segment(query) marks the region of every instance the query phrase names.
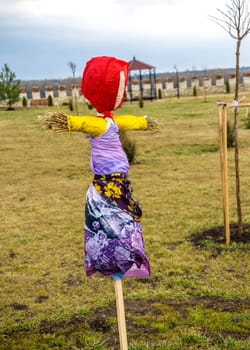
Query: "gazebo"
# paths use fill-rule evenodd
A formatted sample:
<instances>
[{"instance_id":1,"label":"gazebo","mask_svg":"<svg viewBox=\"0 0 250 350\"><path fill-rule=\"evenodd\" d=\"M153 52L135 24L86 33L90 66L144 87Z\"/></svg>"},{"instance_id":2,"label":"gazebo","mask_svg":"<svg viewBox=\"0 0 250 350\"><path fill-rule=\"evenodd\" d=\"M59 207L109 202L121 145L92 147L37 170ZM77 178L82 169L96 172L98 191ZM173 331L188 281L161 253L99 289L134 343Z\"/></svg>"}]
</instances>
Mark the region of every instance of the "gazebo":
<instances>
[{"instance_id":1,"label":"gazebo","mask_svg":"<svg viewBox=\"0 0 250 350\"><path fill-rule=\"evenodd\" d=\"M129 66L129 76L128 87L128 91L130 95L130 101L132 102L133 98L132 83L131 71L139 71L139 82L140 98L142 99L144 98L143 93L143 80L142 71L148 70L148 77L150 84L150 96L149 96L151 100L156 99L156 67L143 62L138 60L137 61L135 57L132 58L134 59L128 62Z\"/></svg>"}]
</instances>

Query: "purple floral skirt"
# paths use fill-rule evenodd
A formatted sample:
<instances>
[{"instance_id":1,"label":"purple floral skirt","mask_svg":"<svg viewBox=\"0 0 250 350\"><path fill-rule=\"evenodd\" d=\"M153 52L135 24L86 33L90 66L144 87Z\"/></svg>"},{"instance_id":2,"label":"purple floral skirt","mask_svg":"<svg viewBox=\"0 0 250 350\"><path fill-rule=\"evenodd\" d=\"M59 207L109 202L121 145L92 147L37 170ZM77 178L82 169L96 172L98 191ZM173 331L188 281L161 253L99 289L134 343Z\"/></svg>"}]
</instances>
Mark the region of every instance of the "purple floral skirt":
<instances>
[{"instance_id":1,"label":"purple floral skirt","mask_svg":"<svg viewBox=\"0 0 250 350\"><path fill-rule=\"evenodd\" d=\"M141 226L140 222L135 220L128 212L122 209L117 205L108 200L97 191L92 183L87 191L85 213L85 224L84 228L85 238L85 267L87 276L91 276L97 271L105 275L111 275L118 272L122 272L125 277L147 277L150 273L150 266L144 251L144 245Z\"/></svg>"}]
</instances>

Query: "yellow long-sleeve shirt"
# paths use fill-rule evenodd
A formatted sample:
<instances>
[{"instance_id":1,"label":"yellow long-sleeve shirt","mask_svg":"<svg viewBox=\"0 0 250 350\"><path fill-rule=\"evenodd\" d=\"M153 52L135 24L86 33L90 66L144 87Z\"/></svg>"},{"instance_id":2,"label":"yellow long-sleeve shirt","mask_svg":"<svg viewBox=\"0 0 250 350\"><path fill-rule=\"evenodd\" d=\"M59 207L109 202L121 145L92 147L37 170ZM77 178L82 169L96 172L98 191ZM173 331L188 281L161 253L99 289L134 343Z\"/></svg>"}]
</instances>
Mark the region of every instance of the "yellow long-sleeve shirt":
<instances>
[{"instance_id":1,"label":"yellow long-sleeve shirt","mask_svg":"<svg viewBox=\"0 0 250 350\"><path fill-rule=\"evenodd\" d=\"M106 131L107 127L107 121L103 118L91 116L67 116L67 123L69 131L78 131L86 133L94 137L97 137L101 135ZM117 125L119 129L124 130L147 130L147 121L146 117L137 116L129 115L125 115L123 116L113 116L113 120Z\"/></svg>"}]
</instances>

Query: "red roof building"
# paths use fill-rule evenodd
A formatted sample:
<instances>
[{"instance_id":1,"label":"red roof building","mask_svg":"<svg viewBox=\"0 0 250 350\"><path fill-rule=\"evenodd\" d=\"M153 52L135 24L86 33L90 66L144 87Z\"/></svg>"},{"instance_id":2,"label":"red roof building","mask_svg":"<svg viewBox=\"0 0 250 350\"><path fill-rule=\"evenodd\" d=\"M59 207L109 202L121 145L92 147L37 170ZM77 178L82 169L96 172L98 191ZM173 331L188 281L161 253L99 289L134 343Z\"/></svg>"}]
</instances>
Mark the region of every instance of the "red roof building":
<instances>
[{"instance_id":1,"label":"red roof building","mask_svg":"<svg viewBox=\"0 0 250 350\"><path fill-rule=\"evenodd\" d=\"M132 92L132 82L131 71L138 71L139 73L140 94L140 98L143 99L143 82L142 71L148 70L148 73L147 78L150 82L150 87L151 85L150 92L150 98L151 100L156 99L156 67L138 60L137 61L135 57L132 58L134 59L128 62L129 68L129 74L128 91L130 95L130 101L134 100L133 99Z\"/></svg>"},{"instance_id":2,"label":"red roof building","mask_svg":"<svg viewBox=\"0 0 250 350\"><path fill-rule=\"evenodd\" d=\"M136 70L151 70L156 68L156 67L143 62L138 60L137 61L135 57L134 56L133 60L132 60L128 62L129 66L129 71Z\"/></svg>"}]
</instances>

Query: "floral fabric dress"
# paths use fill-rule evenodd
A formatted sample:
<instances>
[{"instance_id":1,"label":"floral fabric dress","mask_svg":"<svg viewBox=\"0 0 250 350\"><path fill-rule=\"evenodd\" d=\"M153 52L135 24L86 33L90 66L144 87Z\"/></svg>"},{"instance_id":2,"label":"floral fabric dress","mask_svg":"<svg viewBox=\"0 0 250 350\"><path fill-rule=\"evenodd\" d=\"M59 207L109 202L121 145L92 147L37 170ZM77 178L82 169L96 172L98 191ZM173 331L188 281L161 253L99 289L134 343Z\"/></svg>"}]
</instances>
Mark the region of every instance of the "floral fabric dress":
<instances>
[{"instance_id":1,"label":"floral fabric dress","mask_svg":"<svg viewBox=\"0 0 250 350\"><path fill-rule=\"evenodd\" d=\"M120 143L118 126L108 118L107 123L108 127L105 133L98 137L90 137L91 151L91 161L90 165L94 175L93 181L89 187L86 197L84 234L85 248L85 267L87 276L91 276L97 271L105 275L111 275L118 272L122 273L126 277L147 277L150 273L150 266L144 251L144 245L140 220L141 216L141 210L139 204L134 196L132 187L127 175L129 167L128 161Z\"/></svg>"}]
</instances>

